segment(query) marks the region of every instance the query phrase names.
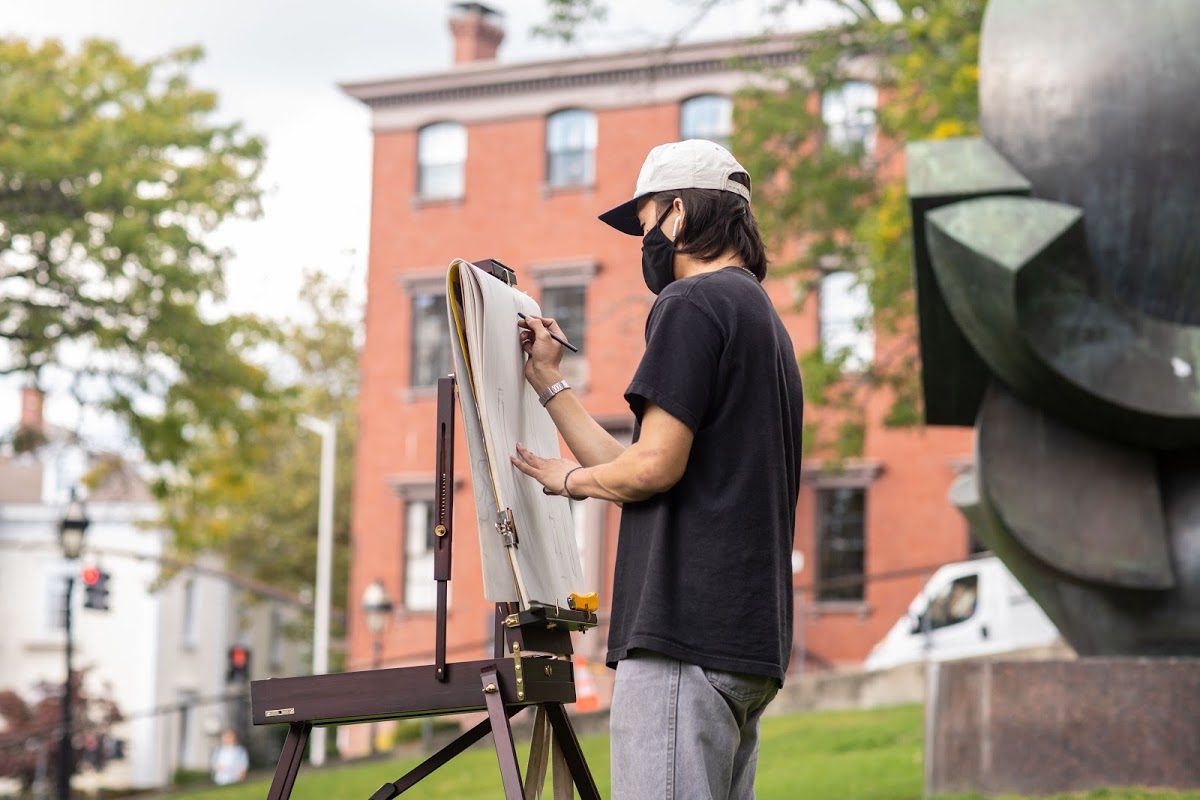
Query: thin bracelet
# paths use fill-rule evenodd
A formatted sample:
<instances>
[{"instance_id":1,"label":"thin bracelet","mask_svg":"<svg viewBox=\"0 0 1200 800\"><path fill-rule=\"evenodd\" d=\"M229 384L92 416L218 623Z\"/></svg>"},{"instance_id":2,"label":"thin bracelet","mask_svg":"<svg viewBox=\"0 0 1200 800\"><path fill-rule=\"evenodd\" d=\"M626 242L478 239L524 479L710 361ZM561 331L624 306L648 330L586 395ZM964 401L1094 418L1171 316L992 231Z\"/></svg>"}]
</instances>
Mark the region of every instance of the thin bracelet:
<instances>
[{"instance_id":1,"label":"thin bracelet","mask_svg":"<svg viewBox=\"0 0 1200 800\"><path fill-rule=\"evenodd\" d=\"M564 477L563 490L564 495L572 500L579 501L587 499L586 496L575 497L569 490L568 485L568 480L571 474L576 471L585 467L578 466L568 471Z\"/></svg>"}]
</instances>

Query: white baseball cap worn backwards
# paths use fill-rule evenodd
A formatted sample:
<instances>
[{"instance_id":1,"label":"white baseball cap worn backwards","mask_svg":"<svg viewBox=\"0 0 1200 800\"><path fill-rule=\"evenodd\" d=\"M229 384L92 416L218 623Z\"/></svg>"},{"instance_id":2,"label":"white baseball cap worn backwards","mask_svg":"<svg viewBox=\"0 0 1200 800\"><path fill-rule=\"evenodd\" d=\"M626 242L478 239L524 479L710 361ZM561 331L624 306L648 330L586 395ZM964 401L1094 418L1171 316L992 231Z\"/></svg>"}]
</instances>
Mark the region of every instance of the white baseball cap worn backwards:
<instances>
[{"instance_id":1,"label":"white baseball cap worn backwards","mask_svg":"<svg viewBox=\"0 0 1200 800\"><path fill-rule=\"evenodd\" d=\"M751 195L750 187L732 179L733 174L742 173L749 177L747 170L722 146L709 140L692 139L660 145L651 150L646 159L637 180L633 198L600 215L599 219L620 231L631 235L642 236L643 231L637 215L639 202L645 197L660 192L684 189L712 189L734 192L749 202Z\"/></svg>"}]
</instances>

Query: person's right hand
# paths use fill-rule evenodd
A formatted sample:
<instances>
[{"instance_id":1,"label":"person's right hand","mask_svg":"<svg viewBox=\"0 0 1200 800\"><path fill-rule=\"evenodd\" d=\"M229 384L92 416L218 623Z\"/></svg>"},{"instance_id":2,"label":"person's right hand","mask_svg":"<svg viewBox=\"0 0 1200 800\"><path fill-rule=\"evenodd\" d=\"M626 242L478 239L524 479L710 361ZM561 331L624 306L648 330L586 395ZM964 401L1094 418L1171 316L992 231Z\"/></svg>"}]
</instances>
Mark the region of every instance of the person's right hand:
<instances>
[{"instance_id":1,"label":"person's right hand","mask_svg":"<svg viewBox=\"0 0 1200 800\"><path fill-rule=\"evenodd\" d=\"M549 336L551 332L566 340L565 335L554 319L527 315L525 319L518 319L518 324L521 346L527 357L524 369L524 375L536 393L540 394L548 387L561 380L560 364L565 348Z\"/></svg>"}]
</instances>

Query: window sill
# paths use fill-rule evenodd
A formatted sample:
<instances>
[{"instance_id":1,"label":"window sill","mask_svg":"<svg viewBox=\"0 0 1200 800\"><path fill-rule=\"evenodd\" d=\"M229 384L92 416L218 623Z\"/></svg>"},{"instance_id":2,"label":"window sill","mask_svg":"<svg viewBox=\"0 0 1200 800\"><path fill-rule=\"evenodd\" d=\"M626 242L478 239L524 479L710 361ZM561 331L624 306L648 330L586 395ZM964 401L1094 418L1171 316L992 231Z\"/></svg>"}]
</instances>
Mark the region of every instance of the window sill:
<instances>
[{"instance_id":1,"label":"window sill","mask_svg":"<svg viewBox=\"0 0 1200 800\"><path fill-rule=\"evenodd\" d=\"M436 398L438 389L437 384L432 384L417 386L409 386L404 391L404 399L406 404L428 400Z\"/></svg>"},{"instance_id":2,"label":"window sill","mask_svg":"<svg viewBox=\"0 0 1200 800\"><path fill-rule=\"evenodd\" d=\"M422 619L435 617L437 612L436 607L427 609L411 609L402 607L399 611L397 617L400 623L412 619ZM446 614L448 619L454 614L448 606Z\"/></svg>"},{"instance_id":3,"label":"window sill","mask_svg":"<svg viewBox=\"0 0 1200 800\"><path fill-rule=\"evenodd\" d=\"M24 651L31 653L53 653L65 651L65 642L63 639L47 638L32 639L24 644Z\"/></svg>"},{"instance_id":4,"label":"window sill","mask_svg":"<svg viewBox=\"0 0 1200 800\"><path fill-rule=\"evenodd\" d=\"M447 206L457 207L462 205L464 201L464 195L454 196L423 196L419 194L413 194L410 199L410 207L414 210L419 210L430 207Z\"/></svg>"},{"instance_id":5,"label":"window sill","mask_svg":"<svg viewBox=\"0 0 1200 800\"><path fill-rule=\"evenodd\" d=\"M860 619L864 619L871 615L871 608L866 601L838 600L832 601L815 601L807 607L809 616L817 618L824 616L856 616Z\"/></svg>"},{"instance_id":6,"label":"window sill","mask_svg":"<svg viewBox=\"0 0 1200 800\"><path fill-rule=\"evenodd\" d=\"M547 199L556 195L593 193L595 188L595 183L590 183L586 184L569 184L559 185L543 184L541 188L541 195L543 199Z\"/></svg>"}]
</instances>

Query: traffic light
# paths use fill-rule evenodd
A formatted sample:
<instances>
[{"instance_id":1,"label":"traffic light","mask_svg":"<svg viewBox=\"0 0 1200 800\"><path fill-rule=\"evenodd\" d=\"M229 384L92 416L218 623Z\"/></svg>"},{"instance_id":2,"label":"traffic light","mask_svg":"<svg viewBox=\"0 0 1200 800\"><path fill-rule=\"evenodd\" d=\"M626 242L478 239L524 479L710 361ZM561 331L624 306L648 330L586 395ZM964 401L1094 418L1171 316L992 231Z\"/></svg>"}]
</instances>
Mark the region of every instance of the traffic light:
<instances>
[{"instance_id":1,"label":"traffic light","mask_svg":"<svg viewBox=\"0 0 1200 800\"><path fill-rule=\"evenodd\" d=\"M227 682L244 681L249 679L250 659L250 649L243 645L233 645L228 649Z\"/></svg>"},{"instance_id":2,"label":"traffic light","mask_svg":"<svg viewBox=\"0 0 1200 800\"><path fill-rule=\"evenodd\" d=\"M109 591L108 584L110 574L93 565L84 568L82 572L82 578L85 588L85 600L84 607L97 610L109 610L108 599Z\"/></svg>"}]
</instances>

